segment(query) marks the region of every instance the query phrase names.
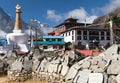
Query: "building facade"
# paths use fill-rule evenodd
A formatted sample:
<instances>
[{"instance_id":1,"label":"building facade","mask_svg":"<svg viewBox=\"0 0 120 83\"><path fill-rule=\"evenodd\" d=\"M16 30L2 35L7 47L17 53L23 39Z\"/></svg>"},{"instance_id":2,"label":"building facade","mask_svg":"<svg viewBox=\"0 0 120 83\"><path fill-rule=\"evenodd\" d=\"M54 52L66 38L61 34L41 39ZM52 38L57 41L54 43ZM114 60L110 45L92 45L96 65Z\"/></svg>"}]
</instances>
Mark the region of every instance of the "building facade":
<instances>
[{"instance_id":1,"label":"building facade","mask_svg":"<svg viewBox=\"0 0 120 83\"><path fill-rule=\"evenodd\" d=\"M64 32L61 33L61 36L64 36L64 40L65 42L69 42L79 44L79 43L83 45L90 44L90 43L94 43L103 45L107 45L106 44L111 42L110 36L110 32L108 27L106 28L101 28L103 27L99 28L101 27L98 28L98 26L93 26L83 27L75 26L77 27L73 27L69 29Z\"/></svg>"},{"instance_id":2,"label":"building facade","mask_svg":"<svg viewBox=\"0 0 120 83\"><path fill-rule=\"evenodd\" d=\"M43 51L50 51L59 50L57 49L61 50L65 50L65 46L64 37L62 36L43 36L43 40L41 41L34 41L34 44L40 45L38 46L40 47L38 48L43 49Z\"/></svg>"},{"instance_id":3,"label":"building facade","mask_svg":"<svg viewBox=\"0 0 120 83\"><path fill-rule=\"evenodd\" d=\"M62 23L54 27L54 31L47 34L50 35L57 35L64 36L64 40L65 42L69 42L77 44L79 44L79 43L84 45L92 43L95 43L105 45L109 43L111 44L110 30L109 27L110 27L109 24L100 25L98 24L91 24L81 23L77 23L77 19L71 18L66 19L63 23Z\"/></svg>"}]
</instances>

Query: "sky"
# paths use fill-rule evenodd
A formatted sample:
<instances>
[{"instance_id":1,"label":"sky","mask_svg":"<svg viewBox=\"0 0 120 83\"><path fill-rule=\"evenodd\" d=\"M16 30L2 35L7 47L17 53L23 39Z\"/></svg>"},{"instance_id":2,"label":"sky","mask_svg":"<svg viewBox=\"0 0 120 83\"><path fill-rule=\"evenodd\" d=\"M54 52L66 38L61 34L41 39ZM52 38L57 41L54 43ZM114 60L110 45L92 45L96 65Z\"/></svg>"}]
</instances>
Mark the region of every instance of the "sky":
<instances>
[{"instance_id":1,"label":"sky","mask_svg":"<svg viewBox=\"0 0 120 83\"><path fill-rule=\"evenodd\" d=\"M78 19L78 22L85 22L85 18L87 23L92 23L95 18L102 16L114 10L115 8L120 7L120 0L0 0L0 7L2 7L6 13L14 17L15 19L15 8L16 4L20 4L21 6L22 16L21 14L23 20L27 22L28 21L31 19L36 19L40 21L42 23L47 24L51 26L54 26L61 23L66 19L70 17L72 17Z\"/></svg>"}]
</instances>

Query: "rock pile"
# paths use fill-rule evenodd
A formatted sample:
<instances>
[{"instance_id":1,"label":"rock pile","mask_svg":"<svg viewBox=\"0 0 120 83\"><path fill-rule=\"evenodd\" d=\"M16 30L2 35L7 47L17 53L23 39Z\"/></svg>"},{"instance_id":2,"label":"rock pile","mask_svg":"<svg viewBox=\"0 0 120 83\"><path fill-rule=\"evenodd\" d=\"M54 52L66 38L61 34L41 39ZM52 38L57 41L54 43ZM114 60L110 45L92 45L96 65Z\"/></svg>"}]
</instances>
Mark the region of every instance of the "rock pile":
<instances>
[{"instance_id":1,"label":"rock pile","mask_svg":"<svg viewBox=\"0 0 120 83\"><path fill-rule=\"evenodd\" d=\"M8 70L8 79L11 81L17 81L22 82L26 80L31 78L32 74L31 76L32 70L32 60L29 60L22 56L22 57L19 58L14 61L10 66Z\"/></svg>"},{"instance_id":2,"label":"rock pile","mask_svg":"<svg viewBox=\"0 0 120 83\"><path fill-rule=\"evenodd\" d=\"M89 57L85 57L81 54L77 53L77 51L72 51L66 54L58 52L57 51L53 53L53 56L45 56L48 54L41 54L39 51L39 49L36 49L28 54L24 56L18 57L20 56L13 56L12 51L11 53L12 57L15 57L11 59L10 57L8 59L8 55L2 59L3 62L8 64L10 66L6 66L8 67L8 77L10 80L17 81L24 81L32 77L34 79L40 79L42 82L43 80L49 83L120 83L120 62L119 45L113 45L104 52L98 55L99 56ZM8 54L10 55L10 53Z\"/></svg>"},{"instance_id":3,"label":"rock pile","mask_svg":"<svg viewBox=\"0 0 120 83\"><path fill-rule=\"evenodd\" d=\"M120 81L120 56L116 50L118 50L118 45L114 45L109 48L109 49L97 56L91 57L87 57L81 60L77 61L75 61L77 56L75 55L74 51L71 52L61 57L55 57L51 60L45 59L45 58L41 61L36 60L36 62L34 62L35 67L33 67L34 69L33 74L32 72L33 78L39 78L41 80L45 80L51 83L61 82L70 83L119 83ZM72 62L72 64L69 63ZM113 49L115 50L112 50Z\"/></svg>"}]
</instances>

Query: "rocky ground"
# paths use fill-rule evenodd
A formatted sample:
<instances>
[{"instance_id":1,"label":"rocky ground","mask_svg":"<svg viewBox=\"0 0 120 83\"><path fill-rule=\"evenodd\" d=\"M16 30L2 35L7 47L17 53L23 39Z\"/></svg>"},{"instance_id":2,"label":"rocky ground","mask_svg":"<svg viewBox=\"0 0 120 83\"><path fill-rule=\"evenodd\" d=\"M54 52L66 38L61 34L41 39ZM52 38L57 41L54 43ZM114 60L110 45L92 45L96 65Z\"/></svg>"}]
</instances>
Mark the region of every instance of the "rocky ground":
<instances>
[{"instance_id":1,"label":"rocky ground","mask_svg":"<svg viewBox=\"0 0 120 83\"><path fill-rule=\"evenodd\" d=\"M78 52L74 50L66 54L65 55L63 51L57 51L50 53L44 53L39 51L41 50L37 49L37 48L27 54L25 54L19 55L12 51L10 51L6 54L5 55L1 55L0 60L0 71L1 75L6 74L7 74L7 78L11 83L16 82L22 82L33 79L34 80L39 80L40 83L63 83L120 83L120 57L119 50L118 47L120 46L115 44L109 48L104 52L103 52L97 56L91 57L85 57L81 54L77 53Z\"/></svg>"}]
</instances>

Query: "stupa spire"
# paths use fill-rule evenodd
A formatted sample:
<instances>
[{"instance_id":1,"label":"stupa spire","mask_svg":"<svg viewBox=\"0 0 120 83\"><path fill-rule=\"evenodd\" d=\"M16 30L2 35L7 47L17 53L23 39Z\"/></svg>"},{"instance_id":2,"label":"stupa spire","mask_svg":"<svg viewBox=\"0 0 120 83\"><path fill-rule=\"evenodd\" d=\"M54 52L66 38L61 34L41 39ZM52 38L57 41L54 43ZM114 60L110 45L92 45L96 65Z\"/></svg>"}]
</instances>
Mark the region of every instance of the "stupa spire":
<instances>
[{"instance_id":1,"label":"stupa spire","mask_svg":"<svg viewBox=\"0 0 120 83\"><path fill-rule=\"evenodd\" d=\"M14 30L22 30L21 18L20 14L21 16L21 7L18 3L16 6L16 18L15 23Z\"/></svg>"}]
</instances>

